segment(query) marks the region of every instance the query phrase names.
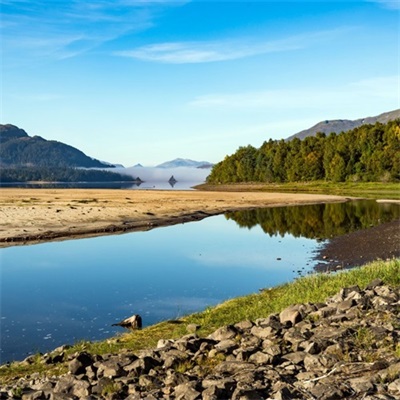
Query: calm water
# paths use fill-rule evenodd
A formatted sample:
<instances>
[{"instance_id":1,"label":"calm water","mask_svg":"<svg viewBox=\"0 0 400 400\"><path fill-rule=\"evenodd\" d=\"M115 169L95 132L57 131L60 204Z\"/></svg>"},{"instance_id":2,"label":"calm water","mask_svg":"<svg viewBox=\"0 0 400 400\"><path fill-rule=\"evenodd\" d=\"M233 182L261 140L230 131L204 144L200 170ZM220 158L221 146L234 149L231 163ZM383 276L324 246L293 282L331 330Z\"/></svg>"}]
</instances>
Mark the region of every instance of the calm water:
<instances>
[{"instance_id":1,"label":"calm water","mask_svg":"<svg viewBox=\"0 0 400 400\"><path fill-rule=\"evenodd\" d=\"M399 217L400 206L363 202L349 204L285 207L237 213L209 218L199 222L128 234L1 249L1 362L22 358L37 351L45 352L63 344L83 339L93 340L105 338L124 330L111 324L135 313L141 314L146 325L198 311L229 298L250 293L294 279L299 271L306 273L314 269L314 252L322 245L315 238L333 234L329 226L335 226L335 231L356 229ZM332 223L333 214L336 222ZM324 223L317 223L320 218Z\"/></svg>"},{"instance_id":2,"label":"calm water","mask_svg":"<svg viewBox=\"0 0 400 400\"><path fill-rule=\"evenodd\" d=\"M175 183L171 183L167 181L153 181L149 182L144 182L140 183L132 182L71 182L35 183L8 183L0 182L0 187L36 188L76 188L99 189L123 189L134 190L141 189L148 190L152 189L161 190L193 190L194 185L195 186L205 182L201 181L179 181Z\"/></svg>"}]
</instances>

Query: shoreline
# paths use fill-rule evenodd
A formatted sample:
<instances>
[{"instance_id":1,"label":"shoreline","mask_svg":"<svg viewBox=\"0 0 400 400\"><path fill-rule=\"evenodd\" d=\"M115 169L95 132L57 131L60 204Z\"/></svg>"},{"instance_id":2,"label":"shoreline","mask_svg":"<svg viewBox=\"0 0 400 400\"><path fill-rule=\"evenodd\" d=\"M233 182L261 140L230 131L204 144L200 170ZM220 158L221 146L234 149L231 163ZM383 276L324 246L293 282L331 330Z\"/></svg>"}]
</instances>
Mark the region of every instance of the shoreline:
<instances>
[{"instance_id":1,"label":"shoreline","mask_svg":"<svg viewBox=\"0 0 400 400\"><path fill-rule=\"evenodd\" d=\"M0 248L62 240L84 238L138 231L144 231L156 228L201 220L207 217L221 214L230 211L258 208L349 201L350 197L331 195L294 193L188 191L148 190L141 191L106 189L51 189L1 188L0 193L0 211L2 222L0 230Z\"/></svg>"}]
</instances>

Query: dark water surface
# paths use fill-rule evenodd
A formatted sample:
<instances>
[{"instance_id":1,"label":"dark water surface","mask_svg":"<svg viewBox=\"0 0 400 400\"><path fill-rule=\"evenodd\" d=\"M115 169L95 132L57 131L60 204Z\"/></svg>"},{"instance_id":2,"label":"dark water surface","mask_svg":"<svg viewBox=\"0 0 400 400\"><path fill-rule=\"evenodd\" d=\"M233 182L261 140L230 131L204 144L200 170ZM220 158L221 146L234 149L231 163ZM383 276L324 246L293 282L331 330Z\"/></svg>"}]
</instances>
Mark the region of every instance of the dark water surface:
<instances>
[{"instance_id":1,"label":"dark water surface","mask_svg":"<svg viewBox=\"0 0 400 400\"><path fill-rule=\"evenodd\" d=\"M195 312L230 298L256 292L260 289L291 281L301 273L311 272L316 264L313 257L322 244L319 240L400 217L400 206L392 204L379 204L373 201L351 203L272 208L235 213L209 218L199 222L119 235L0 249L1 297L1 362L19 359L38 351L45 352L60 345L84 339L91 340L103 339L123 330L111 324L135 313L141 314L145 325Z\"/></svg>"}]
</instances>

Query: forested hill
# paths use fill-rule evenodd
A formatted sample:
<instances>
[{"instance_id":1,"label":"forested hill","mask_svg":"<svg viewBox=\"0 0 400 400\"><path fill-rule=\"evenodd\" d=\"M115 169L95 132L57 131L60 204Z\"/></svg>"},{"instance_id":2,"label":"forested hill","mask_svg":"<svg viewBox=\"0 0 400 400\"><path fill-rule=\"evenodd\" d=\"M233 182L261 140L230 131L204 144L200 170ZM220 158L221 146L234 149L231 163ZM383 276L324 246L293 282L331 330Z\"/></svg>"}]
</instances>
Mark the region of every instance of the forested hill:
<instances>
[{"instance_id":1,"label":"forested hill","mask_svg":"<svg viewBox=\"0 0 400 400\"><path fill-rule=\"evenodd\" d=\"M241 147L232 155L228 156L221 162L215 165L206 182L211 183L262 182L292 182L322 180L338 182L347 181L400 181L400 119L383 124L378 122L373 125L364 125L349 131L338 134L334 133L327 135L323 133L307 137L303 140L296 138L290 141L280 140L270 140L257 149L252 146Z\"/></svg>"},{"instance_id":2,"label":"forested hill","mask_svg":"<svg viewBox=\"0 0 400 400\"><path fill-rule=\"evenodd\" d=\"M30 136L22 129L10 124L5 125L0 125L0 167L7 167L73 167L96 168L108 168L113 167L108 164L103 163L86 155L81 151L69 145L56 141L46 140L39 136Z\"/></svg>"}]
</instances>

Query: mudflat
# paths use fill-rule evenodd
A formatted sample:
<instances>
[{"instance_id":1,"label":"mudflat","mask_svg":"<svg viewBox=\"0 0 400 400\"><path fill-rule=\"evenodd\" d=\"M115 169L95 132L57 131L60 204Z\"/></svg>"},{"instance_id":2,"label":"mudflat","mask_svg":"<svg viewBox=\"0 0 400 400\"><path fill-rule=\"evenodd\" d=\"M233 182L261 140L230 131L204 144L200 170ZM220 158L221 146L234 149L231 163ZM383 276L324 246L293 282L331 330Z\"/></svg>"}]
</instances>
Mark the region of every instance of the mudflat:
<instances>
[{"instance_id":1,"label":"mudflat","mask_svg":"<svg viewBox=\"0 0 400 400\"><path fill-rule=\"evenodd\" d=\"M159 226L164 226L199 220L209 216L235 210L264 207L346 201L345 197L330 195L292 193L188 191L80 189L48 189L2 188L0 192L0 247L56 240L120 233L137 230L147 230Z\"/></svg>"}]
</instances>

